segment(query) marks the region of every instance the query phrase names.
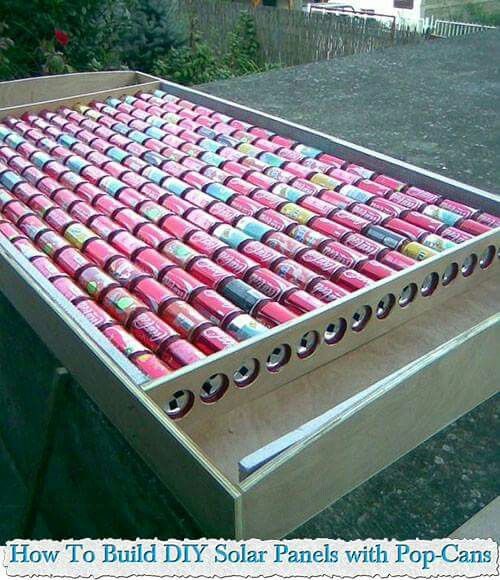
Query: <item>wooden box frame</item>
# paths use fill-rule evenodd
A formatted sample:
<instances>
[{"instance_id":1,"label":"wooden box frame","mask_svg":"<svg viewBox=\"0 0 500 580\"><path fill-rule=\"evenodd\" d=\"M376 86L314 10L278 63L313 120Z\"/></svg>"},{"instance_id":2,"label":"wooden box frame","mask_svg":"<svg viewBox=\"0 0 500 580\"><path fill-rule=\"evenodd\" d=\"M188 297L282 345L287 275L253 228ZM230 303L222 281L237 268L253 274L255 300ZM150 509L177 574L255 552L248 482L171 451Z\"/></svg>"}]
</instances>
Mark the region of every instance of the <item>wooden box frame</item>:
<instances>
[{"instance_id":1,"label":"wooden box frame","mask_svg":"<svg viewBox=\"0 0 500 580\"><path fill-rule=\"evenodd\" d=\"M452 421L498 391L500 317L498 313L498 293L500 232L499 228L356 293L236 347L162 380L146 382L125 357L105 349L105 341L84 318L50 292L50 286L10 244L0 238L0 289L192 515L207 535L238 538L282 536L376 473ZM378 153L204 93L137 72L75 73L71 74L0 83L0 117L47 109L159 88L338 155L400 179L496 214L500 213L498 197ZM330 347L322 339L313 356L303 360L296 358L295 346L304 332L315 330L321 338L327 325L341 317L349 323L355 310L368 305L375 311L378 301L389 292L398 298L405 285L416 284L418 291L427 276L435 272L439 277L452 262L459 266L471 255L478 257L493 246L494 261L486 270L477 265L472 276L459 275L447 288L440 284L428 298L419 293L407 308L395 307L387 320L374 317L362 332L347 331L340 343ZM261 372L249 389L230 387L223 399L210 406L198 401L186 419L173 423L161 409L175 391L185 387L197 392L205 380L216 372L231 376L247 357L259 360ZM327 419L289 445L241 482L235 474L240 443L251 451L296 431L302 420L296 406L305 403L304 423L328 409L307 401L308 380L330 400L333 374L343 378ZM293 358L279 373L268 373L265 368L266 357L275 346L289 343ZM276 426L259 423L260 404L276 411ZM237 444L226 434L240 428Z\"/></svg>"}]
</instances>

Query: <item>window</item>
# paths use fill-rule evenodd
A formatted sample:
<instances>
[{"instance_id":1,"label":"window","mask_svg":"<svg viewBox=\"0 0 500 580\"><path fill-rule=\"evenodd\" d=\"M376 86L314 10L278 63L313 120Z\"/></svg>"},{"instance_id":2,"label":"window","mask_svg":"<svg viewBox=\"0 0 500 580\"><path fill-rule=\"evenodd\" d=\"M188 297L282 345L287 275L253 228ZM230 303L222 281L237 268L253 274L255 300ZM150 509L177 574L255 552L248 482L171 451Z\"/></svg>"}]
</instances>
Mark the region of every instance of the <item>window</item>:
<instances>
[{"instance_id":1,"label":"window","mask_svg":"<svg viewBox=\"0 0 500 580\"><path fill-rule=\"evenodd\" d=\"M413 9L414 7L414 0L394 0L394 8L409 9Z\"/></svg>"}]
</instances>

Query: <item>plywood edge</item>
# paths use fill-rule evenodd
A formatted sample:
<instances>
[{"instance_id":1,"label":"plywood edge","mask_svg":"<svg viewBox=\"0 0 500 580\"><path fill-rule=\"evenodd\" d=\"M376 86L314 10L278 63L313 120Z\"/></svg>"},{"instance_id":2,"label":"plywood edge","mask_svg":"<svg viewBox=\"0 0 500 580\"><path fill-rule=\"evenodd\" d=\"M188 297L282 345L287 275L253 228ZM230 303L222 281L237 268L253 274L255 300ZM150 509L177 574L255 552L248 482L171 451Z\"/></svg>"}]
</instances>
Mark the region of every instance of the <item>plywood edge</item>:
<instances>
[{"instance_id":1,"label":"plywood edge","mask_svg":"<svg viewBox=\"0 0 500 580\"><path fill-rule=\"evenodd\" d=\"M243 482L242 513L243 522L242 537L278 537L284 535L362 483L471 409L497 392L499 364L496 346L500 338L500 314L496 314L456 337L403 369L374 385L339 417L304 441L297 444ZM287 511L282 508L286 497Z\"/></svg>"}]
</instances>

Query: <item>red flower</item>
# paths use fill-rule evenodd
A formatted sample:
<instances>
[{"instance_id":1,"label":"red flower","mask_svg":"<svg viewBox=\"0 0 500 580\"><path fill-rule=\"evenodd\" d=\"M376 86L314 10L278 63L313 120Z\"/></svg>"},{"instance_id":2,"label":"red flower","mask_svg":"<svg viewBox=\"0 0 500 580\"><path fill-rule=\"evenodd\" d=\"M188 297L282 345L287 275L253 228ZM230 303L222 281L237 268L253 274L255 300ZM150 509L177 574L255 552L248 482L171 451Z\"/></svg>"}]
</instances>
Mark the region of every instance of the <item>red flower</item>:
<instances>
[{"instance_id":1,"label":"red flower","mask_svg":"<svg viewBox=\"0 0 500 580\"><path fill-rule=\"evenodd\" d=\"M65 32L61 30L57 29L54 30L54 35L57 41L58 42L64 47L68 44L69 40L69 35Z\"/></svg>"}]
</instances>

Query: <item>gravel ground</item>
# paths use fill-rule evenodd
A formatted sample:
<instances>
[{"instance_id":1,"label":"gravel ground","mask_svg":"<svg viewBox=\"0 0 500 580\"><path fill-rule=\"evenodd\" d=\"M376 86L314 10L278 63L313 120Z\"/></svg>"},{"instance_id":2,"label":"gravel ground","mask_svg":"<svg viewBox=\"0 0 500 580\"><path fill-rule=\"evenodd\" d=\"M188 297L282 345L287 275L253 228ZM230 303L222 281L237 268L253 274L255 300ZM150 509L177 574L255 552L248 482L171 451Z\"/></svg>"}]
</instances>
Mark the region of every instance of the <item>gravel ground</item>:
<instances>
[{"instance_id":1,"label":"gravel ground","mask_svg":"<svg viewBox=\"0 0 500 580\"><path fill-rule=\"evenodd\" d=\"M256 75L204 85L202 90L319 130L393 156L456 179L500 193L500 165L498 158L500 147L500 31L490 31L465 37L434 41L415 46L400 47L278 70Z\"/></svg>"}]
</instances>

